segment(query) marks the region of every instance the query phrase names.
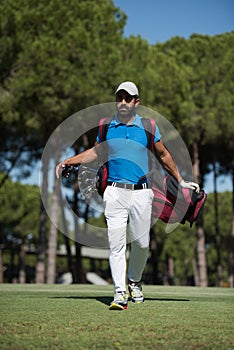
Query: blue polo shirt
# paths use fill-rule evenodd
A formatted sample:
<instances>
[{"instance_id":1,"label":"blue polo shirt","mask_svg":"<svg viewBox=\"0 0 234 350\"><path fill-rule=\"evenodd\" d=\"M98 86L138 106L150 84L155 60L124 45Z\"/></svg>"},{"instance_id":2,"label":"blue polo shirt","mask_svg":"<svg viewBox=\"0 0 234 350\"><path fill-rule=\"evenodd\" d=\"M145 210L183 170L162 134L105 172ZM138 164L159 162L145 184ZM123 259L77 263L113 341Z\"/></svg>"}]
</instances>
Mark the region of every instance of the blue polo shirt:
<instances>
[{"instance_id":1,"label":"blue polo shirt","mask_svg":"<svg viewBox=\"0 0 234 350\"><path fill-rule=\"evenodd\" d=\"M147 138L145 130L141 120L142 118L136 114L132 122L128 124L126 124L120 121L117 115L113 118L109 125L106 137L106 141L108 146L108 156L109 174L108 181L130 184L135 184L139 183L139 179L149 172L147 149ZM158 127L156 126L154 141L155 142L159 141L161 137ZM100 143L100 134L97 137L97 142Z\"/></svg>"}]
</instances>

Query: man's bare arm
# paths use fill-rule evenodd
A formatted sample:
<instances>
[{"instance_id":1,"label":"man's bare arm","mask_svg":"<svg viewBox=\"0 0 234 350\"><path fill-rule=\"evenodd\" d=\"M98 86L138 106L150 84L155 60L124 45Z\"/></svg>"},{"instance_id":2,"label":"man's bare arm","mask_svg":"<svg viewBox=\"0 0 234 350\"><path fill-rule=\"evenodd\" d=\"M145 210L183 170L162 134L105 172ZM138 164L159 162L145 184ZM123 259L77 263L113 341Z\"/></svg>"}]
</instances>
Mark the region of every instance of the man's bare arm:
<instances>
[{"instance_id":1,"label":"man's bare arm","mask_svg":"<svg viewBox=\"0 0 234 350\"><path fill-rule=\"evenodd\" d=\"M60 163L56 166L56 175L58 179L61 175L62 169L66 167L64 166L77 166L85 162L85 163L89 163L97 159L97 152L96 147L93 147L93 148L86 150L72 157L68 158Z\"/></svg>"},{"instance_id":2,"label":"man's bare arm","mask_svg":"<svg viewBox=\"0 0 234 350\"><path fill-rule=\"evenodd\" d=\"M154 144L154 145L156 153L164 169L171 175L180 183L183 180L173 159L173 158L170 153L161 141L159 141Z\"/></svg>"},{"instance_id":3,"label":"man's bare arm","mask_svg":"<svg viewBox=\"0 0 234 350\"><path fill-rule=\"evenodd\" d=\"M176 179L181 186L187 188L192 189L199 193L200 189L199 185L193 182L188 181L188 182L183 180L182 176L181 176L177 167L170 153L161 141L159 141L154 144L156 154L165 170Z\"/></svg>"}]
</instances>

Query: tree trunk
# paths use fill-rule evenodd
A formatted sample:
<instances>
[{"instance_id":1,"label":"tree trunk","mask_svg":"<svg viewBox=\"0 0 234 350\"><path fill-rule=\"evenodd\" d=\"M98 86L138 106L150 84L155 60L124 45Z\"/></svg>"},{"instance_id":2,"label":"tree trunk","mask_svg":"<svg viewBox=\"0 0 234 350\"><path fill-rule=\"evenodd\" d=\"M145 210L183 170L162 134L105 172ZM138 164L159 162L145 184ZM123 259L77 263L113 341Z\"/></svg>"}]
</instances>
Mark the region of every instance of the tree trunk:
<instances>
[{"instance_id":1,"label":"tree trunk","mask_svg":"<svg viewBox=\"0 0 234 350\"><path fill-rule=\"evenodd\" d=\"M197 222L197 255L199 276L200 286L205 288L208 284L207 272L206 257L205 240L205 236L203 226L203 221L201 216ZM194 178L195 182L200 183L200 178L199 159L198 144L195 142L193 145L193 155L194 159L193 166Z\"/></svg>"},{"instance_id":2,"label":"tree trunk","mask_svg":"<svg viewBox=\"0 0 234 350\"><path fill-rule=\"evenodd\" d=\"M48 246L48 258L47 277L47 281L46 279L47 284L51 284L55 283L56 277L56 265L57 251L57 247L58 227L57 229L58 221L58 215L60 206L59 203L60 197L59 193L60 191L59 186L60 188L60 183L57 179L54 171L54 189L52 197L50 217L51 218L51 222L49 235ZM54 146L55 152L55 164L58 164L59 160L59 145L55 144ZM59 135L59 128L58 131L58 137Z\"/></svg>"},{"instance_id":3,"label":"tree trunk","mask_svg":"<svg viewBox=\"0 0 234 350\"><path fill-rule=\"evenodd\" d=\"M72 281L74 284L74 269L72 255L71 247L70 243L70 239L64 234L64 238L66 250L67 256L67 268L70 273L71 273L72 277Z\"/></svg>"},{"instance_id":4,"label":"tree trunk","mask_svg":"<svg viewBox=\"0 0 234 350\"><path fill-rule=\"evenodd\" d=\"M85 279L83 273L82 265L81 250L81 245L79 242L79 236L78 217L78 191L79 193L78 185L78 181L77 176L75 176L74 181L74 196L73 209L75 214L74 217L75 238L76 244L75 242L76 252L75 258L76 256L76 261L74 273L74 283L84 283Z\"/></svg>"},{"instance_id":5,"label":"tree trunk","mask_svg":"<svg viewBox=\"0 0 234 350\"><path fill-rule=\"evenodd\" d=\"M169 257L168 260L168 281L169 285L174 285L174 259L171 257Z\"/></svg>"},{"instance_id":6,"label":"tree trunk","mask_svg":"<svg viewBox=\"0 0 234 350\"><path fill-rule=\"evenodd\" d=\"M149 264L151 264L151 270L152 272L150 278L150 283L155 285L159 285L163 284L162 276L159 272L159 263L160 257L162 253L165 241L165 238L161 237L159 238L157 234L157 227L155 224L150 230L150 255Z\"/></svg>"},{"instance_id":7,"label":"tree trunk","mask_svg":"<svg viewBox=\"0 0 234 350\"><path fill-rule=\"evenodd\" d=\"M3 275L4 276L3 258L2 249L1 243L0 245L0 283L3 283L4 279Z\"/></svg>"},{"instance_id":8,"label":"tree trunk","mask_svg":"<svg viewBox=\"0 0 234 350\"><path fill-rule=\"evenodd\" d=\"M218 202L217 183L217 173L216 164L214 163L213 162L214 181L214 204L215 220L215 224L216 240L215 238L216 243L217 261L217 272L218 286L221 287L223 286L222 263L221 265L221 246L220 248L221 242L220 229L219 225L218 206Z\"/></svg>"},{"instance_id":9,"label":"tree trunk","mask_svg":"<svg viewBox=\"0 0 234 350\"><path fill-rule=\"evenodd\" d=\"M154 230L152 227L150 230L150 248L151 256L150 260L152 269L152 275L151 279L153 284L156 285L158 281L158 267L157 250L157 242L155 238L155 235Z\"/></svg>"},{"instance_id":10,"label":"tree trunk","mask_svg":"<svg viewBox=\"0 0 234 350\"><path fill-rule=\"evenodd\" d=\"M9 272L8 283L14 283L15 277L15 267L14 263L15 255L15 248L13 244L10 251L10 261Z\"/></svg>"},{"instance_id":11,"label":"tree trunk","mask_svg":"<svg viewBox=\"0 0 234 350\"><path fill-rule=\"evenodd\" d=\"M72 255L70 243L70 240L68 236L68 230L67 223L64 210L64 205L61 191L61 187L59 187L59 198L61 206L61 214L62 218L63 232L66 249L67 255L67 264L68 270L72 275L72 279L74 284L74 271Z\"/></svg>"},{"instance_id":12,"label":"tree trunk","mask_svg":"<svg viewBox=\"0 0 234 350\"><path fill-rule=\"evenodd\" d=\"M207 278L207 274L206 257L205 242L205 238L204 231L202 226L203 225L198 223L197 226L197 252L198 266L200 285L200 287L207 287L208 283ZM202 222L201 221L200 218L198 221Z\"/></svg>"},{"instance_id":13,"label":"tree trunk","mask_svg":"<svg viewBox=\"0 0 234 350\"><path fill-rule=\"evenodd\" d=\"M200 285L200 278L197 264L197 260L194 258L192 261L193 270L194 276L194 283L196 287L199 287Z\"/></svg>"},{"instance_id":14,"label":"tree trunk","mask_svg":"<svg viewBox=\"0 0 234 350\"><path fill-rule=\"evenodd\" d=\"M22 284L26 282L25 263L25 245L24 243L20 245L19 258L19 276L18 281L21 285Z\"/></svg>"},{"instance_id":15,"label":"tree trunk","mask_svg":"<svg viewBox=\"0 0 234 350\"><path fill-rule=\"evenodd\" d=\"M36 267L36 271L35 282L38 283L45 283L45 271L46 249L46 233L47 215L46 210L43 203L41 198L40 210L39 223L39 236L38 251ZM41 187L44 199L44 201L48 201L48 163L49 161L46 157L42 165L42 187Z\"/></svg>"},{"instance_id":16,"label":"tree trunk","mask_svg":"<svg viewBox=\"0 0 234 350\"><path fill-rule=\"evenodd\" d=\"M229 241L228 248L228 273L229 287L234 288L234 160L232 160L232 228ZM231 146L233 150L233 142L231 145Z\"/></svg>"},{"instance_id":17,"label":"tree trunk","mask_svg":"<svg viewBox=\"0 0 234 350\"><path fill-rule=\"evenodd\" d=\"M58 230L56 226L57 224L57 219L58 201L56 197L56 194L54 193L52 198L53 202L51 210L51 218L52 222L50 228L49 238L48 245L48 258L47 277L47 281L46 279L47 284L54 284L56 279L56 267L57 247L57 242Z\"/></svg>"}]
</instances>

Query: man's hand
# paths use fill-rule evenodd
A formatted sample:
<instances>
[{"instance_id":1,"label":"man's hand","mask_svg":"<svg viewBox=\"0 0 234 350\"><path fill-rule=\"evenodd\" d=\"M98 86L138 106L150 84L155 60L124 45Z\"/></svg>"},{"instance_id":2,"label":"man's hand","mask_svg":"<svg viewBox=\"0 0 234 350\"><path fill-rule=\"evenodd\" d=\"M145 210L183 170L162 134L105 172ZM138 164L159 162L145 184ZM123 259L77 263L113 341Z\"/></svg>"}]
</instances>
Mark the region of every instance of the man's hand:
<instances>
[{"instance_id":1,"label":"man's hand","mask_svg":"<svg viewBox=\"0 0 234 350\"><path fill-rule=\"evenodd\" d=\"M194 190L198 193L199 193L200 189L199 185L197 183L191 182L187 182L183 180L180 183L180 185L184 188L188 188Z\"/></svg>"},{"instance_id":2,"label":"man's hand","mask_svg":"<svg viewBox=\"0 0 234 350\"><path fill-rule=\"evenodd\" d=\"M56 167L56 177L59 179L62 173L62 168L66 166L62 164L64 163L59 163Z\"/></svg>"},{"instance_id":3,"label":"man's hand","mask_svg":"<svg viewBox=\"0 0 234 350\"><path fill-rule=\"evenodd\" d=\"M57 178L63 177L68 178L69 178L69 177L73 171L73 166L69 166L62 162L60 163L56 166L56 174Z\"/></svg>"},{"instance_id":4,"label":"man's hand","mask_svg":"<svg viewBox=\"0 0 234 350\"><path fill-rule=\"evenodd\" d=\"M96 150L96 148L100 145L96 144L95 147L86 150L72 157L68 158L56 166L56 177L58 178L63 177L68 178L71 174L73 171L74 167L76 167L85 162L85 163L89 163L94 161L98 158L98 154Z\"/></svg>"}]
</instances>

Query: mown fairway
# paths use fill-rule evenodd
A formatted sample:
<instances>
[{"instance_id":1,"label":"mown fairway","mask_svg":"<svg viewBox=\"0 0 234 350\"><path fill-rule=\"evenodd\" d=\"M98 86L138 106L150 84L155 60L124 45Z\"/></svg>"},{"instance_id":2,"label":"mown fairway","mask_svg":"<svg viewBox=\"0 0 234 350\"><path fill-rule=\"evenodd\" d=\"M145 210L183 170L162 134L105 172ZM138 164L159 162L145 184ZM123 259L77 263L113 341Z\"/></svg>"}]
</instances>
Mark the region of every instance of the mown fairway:
<instances>
[{"instance_id":1,"label":"mown fairway","mask_svg":"<svg viewBox=\"0 0 234 350\"><path fill-rule=\"evenodd\" d=\"M112 286L102 287L87 285L12 285L2 284L0 288L0 310L1 314L0 331L0 350L43 349L61 349L65 350L78 349L184 349L234 349L234 289L178 287L150 286L143 286L146 299L145 304L139 305L129 304L128 310L120 311L109 311L108 307L113 295Z\"/></svg>"}]
</instances>

